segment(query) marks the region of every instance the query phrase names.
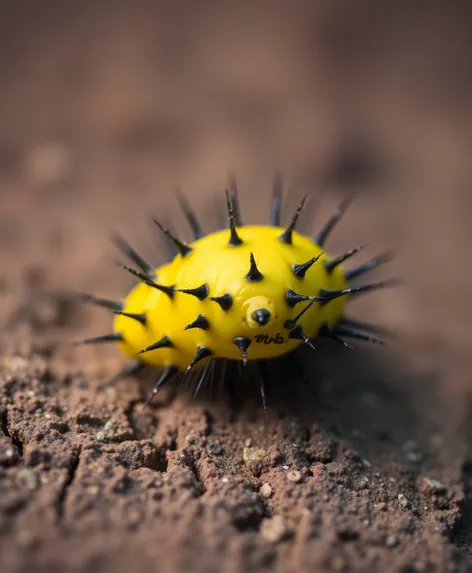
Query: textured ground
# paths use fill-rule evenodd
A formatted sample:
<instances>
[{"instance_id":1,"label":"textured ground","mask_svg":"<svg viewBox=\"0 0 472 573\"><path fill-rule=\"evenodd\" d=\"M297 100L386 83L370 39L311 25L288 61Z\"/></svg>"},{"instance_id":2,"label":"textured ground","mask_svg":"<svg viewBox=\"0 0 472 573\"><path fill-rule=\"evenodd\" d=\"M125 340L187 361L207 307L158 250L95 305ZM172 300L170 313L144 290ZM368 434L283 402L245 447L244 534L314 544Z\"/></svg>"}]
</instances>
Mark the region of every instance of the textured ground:
<instances>
[{"instance_id":1,"label":"textured ground","mask_svg":"<svg viewBox=\"0 0 472 573\"><path fill-rule=\"evenodd\" d=\"M0 20L7 43L0 62L5 80L0 99L1 134L0 291L0 568L3 573L23 572L228 571L378 571L418 572L472 571L472 387L470 355L471 293L471 151L468 14L431 8L427 18L398 4L359 3L355 12L306 7L278 15L210 12L161 15L145 2L139 12L116 2L114 13L89 7L44 12L9 10ZM357 353L322 343L310 361L311 390L302 385L292 371L280 372L268 387L268 411L265 417L256 391L242 391L235 419L231 422L224 395L204 396L194 402L185 394L166 389L146 411L142 406L152 380L127 380L102 393L97 386L127 361L114 348L71 348L69 341L110 330L111 318L105 311L77 305L63 293L73 290L120 298L132 284L114 265L108 233L118 229L149 257L161 251L147 217L154 213L182 225L171 194L174 182L183 185L207 225L214 221L214 197L225 185L227 168L240 174L242 209L250 223L266 218L272 173L277 166L288 170L289 178L312 192L312 228L325 219L342 192L356 184L361 194L329 245L334 253L368 242L370 254L393 245L398 259L377 276L407 276L407 286L365 297L353 305L352 314L399 330L401 337L387 349L357 347ZM303 187L287 198L291 209ZM244 42L231 49L244 29Z\"/></svg>"}]
</instances>

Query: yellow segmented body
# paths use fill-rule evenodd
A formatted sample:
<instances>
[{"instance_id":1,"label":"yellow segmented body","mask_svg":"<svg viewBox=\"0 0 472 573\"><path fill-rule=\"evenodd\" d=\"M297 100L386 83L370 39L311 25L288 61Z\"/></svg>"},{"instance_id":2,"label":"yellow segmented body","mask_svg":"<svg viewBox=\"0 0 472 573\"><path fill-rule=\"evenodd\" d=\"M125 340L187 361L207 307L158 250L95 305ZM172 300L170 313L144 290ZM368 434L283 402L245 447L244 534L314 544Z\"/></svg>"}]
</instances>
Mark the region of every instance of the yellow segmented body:
<instances>
[{"instance_id":1,"label":"yellow segmented body","mask_svg":"<svg viewBox=\"0 0 472 573\"><path fill-rule=\"evenodd\" d=\"M272 201L270 226L243 226L240 219L236 185L232 180L230 191L226 193L229 229L204 235L197 218L182 195L179 201L196 240L187 245L154 220L174 249L171 261L155 269L150 265L123 239L115 237L116 246L137 268L123 267L141 281L122 302L84 295L86 300L112 310L116 315L113 333L84 340L85 344L115 342L125 354L136 359L111 381L136 373L146 365L163 369L148 402L175 373L204 368L198 378L196 393L205 380L207 369L216 359L256 363L256 370L261 371L259 362L284 356L302 346L314 349L313 340L319 336L326 336L347 346L344 338L353 338L372 342L382 342L367 333L379 331L378 327L346 318L343 312L351 295L370 291L387 285L386 281L352 286L351 282L390 258L388 254L382 254L348 271L343 270L343 263L361 249L357 247L333 259L324 249L325 241L343 214L349 202L345 200L313 239L294 230L305 203L305 196L287 227L280 227L281 188L276 181ZM259 377L264 402L263 378Z\"/></svg>"},{"instance_id":2,"label":"yellow segmented body","mask_svg":"<svg viewBox=\"0 0 472 573\"><path fill-rule=\"evenodd\" d=\"M156 282L168 285L175 285L177 289L190 289L208 285L208 295L204 300L178 291L171 297L157 289L142 283L136 286L125 300L124 312L145 314L147 319L144 325L124 315L118 315L115 320L114 331L124 335L124 340L118 343L122 351L134 358L140 351L166 336L172 341L173 347L155 349L140 355L140 360L152 366L161 367L173 364L184 370L194 357L198 347L202 345L212 350L213 356L237 360L241 359L241 352L233 341L238 337L247 337L252 341L247 351L248 360L273 358L291 351L303 342L288 337L290 330L285 325L287 321L292 320L312 301L305 301L290 307L286 300L287 292L291 290L306 296L318 295L321 290L347 289L348 284L340 267L327 272L324 263L332 258L309 238L294 232L291 245L278 240L285 229L265 226L248 226L237 229L243 244L235 246L228 245L228 230L213 233L189 244L193 251L185 256L177 255L172 262L156 269ZM316 336L322 324L335 325L342 316L347 297L341 297L324 304L314 303L298 321L308 339ZM272 318L267 325L259 326L248 321L248 310L254 297L262 297L270 311ZM261 281L251 281L246 278L251 252L263 277ZM303 278L297 278L292 271L294 265L301 264L319 255L320 259L310 267ZM230 294L233 302L231 308L225 310L211 298ZM201 314L208 320L208 329L196 328L186 329ZM206 364L202 359L195 367Z\"/></svg>"}]
</instances>

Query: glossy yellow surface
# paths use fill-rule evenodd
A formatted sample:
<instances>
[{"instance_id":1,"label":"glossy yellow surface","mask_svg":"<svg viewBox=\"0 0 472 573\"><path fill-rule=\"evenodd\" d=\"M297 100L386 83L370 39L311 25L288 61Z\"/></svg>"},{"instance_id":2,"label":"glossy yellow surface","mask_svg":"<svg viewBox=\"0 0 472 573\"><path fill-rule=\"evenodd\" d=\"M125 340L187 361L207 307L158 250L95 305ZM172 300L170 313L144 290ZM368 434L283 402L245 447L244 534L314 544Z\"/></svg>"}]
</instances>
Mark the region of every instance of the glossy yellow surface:
<instances>
[{"instance_id":1,"label":"glossy yellow surface","mask_svg":"<svg viewBox=\"0 0 472 573\"><path fill-rule=\"evenodd\" d=\"M166 294L143 283L137 285L125 300L125 313L146 313L147 321L145 327L130 317L116 316L114 330L123 334L125 341L119 343L120 350L134 358L139 351L166 336L173 342L175 348L163 348L144 353L138 357L150 366L161 367L172 364L184 370L196 354L198 346L203 345L211 349L214 356L240 360L241 353L234 343L234 338L243 336L252 339L248 351L248 360L277 357L294 349L303 342L287 338L290 330L285 327L286 321L296 317L311 301L300 302L290 309L285 299L288 289L307 296L318 295L321 289L336 290L349 287L340 266L328 274L322 262L331 258L326 252L310 268L303 279L296 278L292 270L292 265L304 263L323 251L309 238L294 232L291 246L278 240L285 229L265 226L239 227L237 232L244 244L237 246L229 246L230 231L225 230L210 234L190 244L193 251L185 257L178 256L170 263L158 268L156 282L165 285L175 285L177 289L196 288L206 283L209 287L209 296L202 301L192 295L176 292L172 299ZM341 318L348 296L343 296L322 306L317 301L305 312L298 322L308 338L316 336L321 325L326 322L333 327ZM266 325L260 327L252 318L252 314L262 302L272 317ZM250 267L250 253L254 254L257 267L264 277L258 282L248 281L246 277ZM225 311L211 298L230 293L233 299L231 308ZM210 325L208 330L185 328L201 314L205 316ZM202 367L208 359L204 359L195 367Z\"/></svg>"}]
</instances>

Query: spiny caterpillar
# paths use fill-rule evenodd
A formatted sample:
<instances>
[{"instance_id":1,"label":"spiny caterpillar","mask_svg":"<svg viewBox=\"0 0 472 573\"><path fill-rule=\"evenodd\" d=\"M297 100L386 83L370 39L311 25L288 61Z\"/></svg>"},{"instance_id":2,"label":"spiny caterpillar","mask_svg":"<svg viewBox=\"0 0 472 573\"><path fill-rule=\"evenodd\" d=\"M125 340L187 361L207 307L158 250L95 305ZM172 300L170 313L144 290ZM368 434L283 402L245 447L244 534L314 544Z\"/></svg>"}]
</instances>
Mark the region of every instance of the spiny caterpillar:
<instances>
[{"instance_id":1,"label":"spiny caterpillar","mask_svg":"<svg viewBox=\"0 0 472 573\"><path fill-rule=\"evenodd\" d=\"M312 238L298 233L295 229L307 197L303 198L287 227L281 227L282 188L276 179L272 196L270 225L244 226L241 218L236 184L233 180L225 194L229 228L205 235L186 198L179 192L178 200L193 233L194 241L187 245L154 219L155 223L174 250L170 262L154 269L120 235L114 239L116 245L135 267L121 266L140 281L121 303L84 294L86 300L109 309L116 315L113 333L84 340L78 344L113 342L135 361L120 372L111 381L137 373L146 366L157 367L163 371L146 403L147 405L167 381L180 372L183 379L192 371L198 371L196 393L207 378L209 368L216 360L260 363L287 355L303 345L313 350L316 337L326 336L347 346L345 338L383 343L370 335L377 330L373 325L345 318L344 312L347 301L354 296L386 286L391 280L353 286L351 282L388 260L391 255L384 253L351 270L343 270L343 263L360 251L360 246L334 258L324 250L326 240L348 207L351 198L345 198L322 229ZM261 393L265 406L265 394L261 378Z\"/></svg>"}]
</instances>

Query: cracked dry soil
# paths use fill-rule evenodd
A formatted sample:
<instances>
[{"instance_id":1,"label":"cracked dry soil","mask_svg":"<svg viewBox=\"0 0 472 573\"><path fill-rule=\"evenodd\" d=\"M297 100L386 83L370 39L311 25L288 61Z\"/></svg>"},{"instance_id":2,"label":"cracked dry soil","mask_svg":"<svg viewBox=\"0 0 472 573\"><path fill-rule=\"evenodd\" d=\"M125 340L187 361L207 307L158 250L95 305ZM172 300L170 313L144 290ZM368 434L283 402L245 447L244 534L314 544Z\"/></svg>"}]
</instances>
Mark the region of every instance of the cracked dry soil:
<instances>
[{"instance_id":1,"label":"cracked dry soil","mask_svg":"<svg viewBox=\"0 0 472 573\"><path fill-rule=\"evenodd\" d=\"M444 409L441 383L428 361L432 343L426 337L410 336L389 357L377 350L352 352L328 343L318 345L317 358L308 364L314 386L307 388L289 371L274 377L268 390L269 408L265 416L257 394L251 386L238 393L236 415L232 420L223 393L204 394L195 402L187 392L172 387L160 393L150 409L142 406L153 379L127 380L105 391L99 390L100 378L116 369L117 355L112 348L105 368L100 354L87 358L96 364L87 372L80 360L85 350L58 352L59 340L81 331L92 315L65 296L32 289L29 285L9 309L17 327L11 340L3 342L4 353L0 375L0 560L2 573L33 570L38 572L179 571L470 571L472 460L464 447L450 447L458 442L456 431L468 431L467 422L451 430L451 419L458 411L455 400ZM394 364L412 354L420 362L408 370Z\"/></svg>"}]
</instances>

